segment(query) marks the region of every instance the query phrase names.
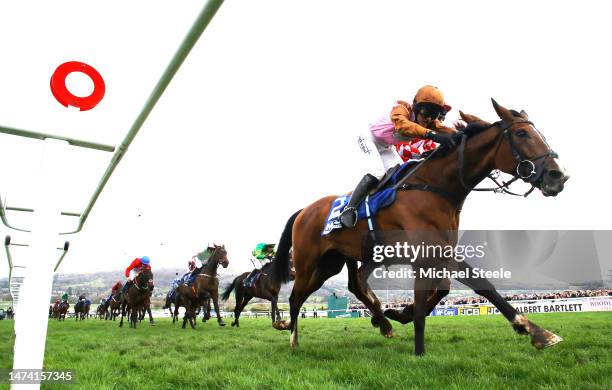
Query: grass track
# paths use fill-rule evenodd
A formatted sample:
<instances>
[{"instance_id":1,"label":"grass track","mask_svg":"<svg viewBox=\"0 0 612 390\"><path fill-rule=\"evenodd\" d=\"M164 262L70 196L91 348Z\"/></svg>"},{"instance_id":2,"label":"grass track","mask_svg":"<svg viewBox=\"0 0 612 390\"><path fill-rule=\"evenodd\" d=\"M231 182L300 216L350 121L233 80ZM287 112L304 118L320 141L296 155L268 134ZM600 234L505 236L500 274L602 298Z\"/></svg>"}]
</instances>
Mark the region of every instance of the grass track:
<instances>
[{"instance_id":1,"label":"grass track","mask_svg":"<svg viewBox=\"0 0 612 390\"><path fill-rule=\"evenodd\" d=\"M516 335L502 316L456 317L431 317L427 319L426 342L427 354L420 358L412 357L413 339L413 326L395 325L396 338L386 340L364 319L300 319L300 347L293 352L288 346L288 333L272 329L267 319L242 319L240 329L217 327L216 322L205 324L199 323L196 330L183 330L162 319L154 328L143 322L138 329L118 328L117 323L93 320L83 323L50 321L44 367L49 370L71 369L76 371L76 385L44 385L43 388L96 389L169 389L235 388L265 389L280 388L303 389L444 388L469 388L612 389L612 312L602 313L558 313L529 316L534 322L564 337L564 342L550 349L538 351L532 348L527 337ZM12 349L10 339L12 322L0 321L0 368L9 368Z\"/></svg>"}]
</instances>

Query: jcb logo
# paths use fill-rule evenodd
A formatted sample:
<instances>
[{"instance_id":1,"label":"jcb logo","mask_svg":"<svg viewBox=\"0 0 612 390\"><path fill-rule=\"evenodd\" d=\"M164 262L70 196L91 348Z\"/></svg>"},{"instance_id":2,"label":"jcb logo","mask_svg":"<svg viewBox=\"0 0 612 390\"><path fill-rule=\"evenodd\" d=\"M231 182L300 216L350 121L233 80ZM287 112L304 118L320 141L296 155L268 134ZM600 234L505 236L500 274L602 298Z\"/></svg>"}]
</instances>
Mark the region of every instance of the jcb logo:
<instances>
[{"instance_id":1,"label":"jcb logo","mask_svg":"<svg viewBox=\"0 0 612 390\"><path fill-rule=\"evenodd\" d=\"M460 313L462 314L460 315L480 315L480 309L478 308L463 308Z\"/></svg>"}]
</instances>

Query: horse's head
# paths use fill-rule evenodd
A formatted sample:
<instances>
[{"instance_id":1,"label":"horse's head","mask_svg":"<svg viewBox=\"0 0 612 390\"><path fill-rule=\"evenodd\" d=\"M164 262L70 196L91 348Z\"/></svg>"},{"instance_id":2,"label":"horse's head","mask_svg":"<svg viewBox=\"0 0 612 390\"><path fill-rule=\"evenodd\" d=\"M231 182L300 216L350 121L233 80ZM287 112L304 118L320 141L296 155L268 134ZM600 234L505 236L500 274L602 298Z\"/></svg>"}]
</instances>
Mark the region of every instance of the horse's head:
<instances>
[{"instance_id":1,"label":"horse's head","mask_svg":"<svg viewBox=\"0 0 612 390\"><path fill-rule=\"evenodd\" d=\"M214 245L212 249L213 253L210 258L209 262L216 265L221 264L223 268L227 268L229 264L229 261L227 257L227 252L224 245Z\"/></svg>"},{"instance_id":2,"label":"horse's head","mask_svg":"<svg viewBox=\"0 0 612 390\"><path fill-rule=\"evenodd\" d=\"M539 189L546 196L555 196L563 190L564 184L569 178L562 167L557 162L557 154L551 149L543 135L535 127L525 111L518 112L504 108L492 99L493 107L502 121L496 124L503 130L502 144L497 150L494 158L496 168L521 179Z\"/></svg>"},{"instance_id":3,"label":"horse's head","mask_svg":"<svg viewBox=\"0 0 612 390\"><path fill-rule=\"evenodd\" d=\"M154 287L153 276L153 274L150 268L144 268L136 277L137 286L142 289L145 289L149 291L153 291Z\"/></svg>"}]
</instances>

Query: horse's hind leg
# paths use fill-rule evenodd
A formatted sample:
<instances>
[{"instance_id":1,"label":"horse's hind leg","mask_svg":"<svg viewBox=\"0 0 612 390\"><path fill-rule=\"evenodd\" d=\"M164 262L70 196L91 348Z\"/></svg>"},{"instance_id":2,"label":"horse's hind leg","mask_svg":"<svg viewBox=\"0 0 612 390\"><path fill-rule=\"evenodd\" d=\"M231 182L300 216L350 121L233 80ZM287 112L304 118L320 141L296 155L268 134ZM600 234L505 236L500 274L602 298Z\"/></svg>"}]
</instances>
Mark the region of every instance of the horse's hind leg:
<instances>
[{"instance_id":1,"label":"horse's hind leg","mask_svg":"<svg viewBox=\"0 0 612 390\"><path fill-rule=\"evenodd\" d=\"M427 314L431 313L436 306L443 298L447 296L450 290L450 279L447 278L441 279L436 288L434 293L429 296L426 303L426 310ZM388 318L399 322L403 324L407 324L413 321L414 311L414 303L406 306L401 312L394 309L388 309L384 311L384 315Z\"/></svg>"},{"instance_id":2,"label":"horse's hind leg","mask_svg":"<svg viewBox=\"0 0 612 390\"><path fill-rule=\"evenodd\" d=\"M425 319L428 313L427 310L427 303L428 297L432 296L435 292L435 286L439 283L439 279L417 278L414 285L414 324L413 322L415 333L414 339L415 343L415 355L419 356L425 353L424 339L425 325Z\"/></svg>"},{"instance_id":3,"label":"horse's hind leg","mask_svg":"<svg viewBox=\"0 0 612 390\"><path fill-rule=\"evenodd\" d=\"M239 320L241 313L252 298L252 296L244 294L243 294L240 301L237 301L236 306L234 312L235 318L233 322L232 321L232 326L233 326L239 327Z\"/></svg>"},{"instance_id":4,"label":"horse's hind leg","mask_svg":"<svg viewBox=\"0 0 612 390\"><path fill-rule=\"evenodd\" d=\"M353 293L370 311L373 315L372 320L372 325L380 327L380 333L386 337L393 337L393 332L392 326L390 323L385 317L382 311L381 305L378 299L368 286L366 281L363 280L357 267L357 262L352 260L347 262L348 274L348 285L349 291Z\"/></svg>"},{"instance_id":5,"label":"horse's hind leg","mask_svg":"<svg viewBox=\"0 0 612 390\"><path fill-rule=\"evenodd\" d=\"M337 252L329 252L317 259L313 259L307 266L300 269L301 273L296 272L296 277L291 295L289 299L290 305L290 327L291 331L290 342L290 347L296 347L298 344L298 325L297 321L300 309L303 304L311 294L319 289L327 279L339 273L343 268L345 261L343 257Z\"/></svg>"},{"instance_id":6,"label":"horse's hind leg","mask_svg":"<svg viewBox=\"0 0 612 390\"><path fill-rule=\"evenodd\" d=\"M520 314L500 295L492 284L485 278L468 277L464 279L456 279L471 288L477 293L490 301L504 316L512 325L516 332L520 334L529 334L531 339L531 344L538 349L542 349L557 344L563 340L561 337L553 333L538 326L527 319L524 315ZM472 276L472 267L464 262L457 263L460 269L464 270L466 274Z\"/></svg>"}]
</instances>

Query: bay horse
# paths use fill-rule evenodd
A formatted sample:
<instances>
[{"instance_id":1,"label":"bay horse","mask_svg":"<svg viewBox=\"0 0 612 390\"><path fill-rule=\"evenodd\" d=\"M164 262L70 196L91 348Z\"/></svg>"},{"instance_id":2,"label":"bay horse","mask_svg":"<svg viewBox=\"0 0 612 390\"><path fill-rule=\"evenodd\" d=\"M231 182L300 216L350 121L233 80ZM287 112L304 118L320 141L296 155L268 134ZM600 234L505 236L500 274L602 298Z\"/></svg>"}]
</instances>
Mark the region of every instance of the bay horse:
<instances>
[{"instance_id":1,"label":"bay horse","mask_svg":"<svg viewBox=\"0 0 612 390\"><path fill-rule=\"evenodd\" d=\"M206 264L201 267L192 286L184 284L177 286L176 299L174 317L178 316L178 306L184 305L186 310L183 322L183 328L185 328L188 319L191 327L195 329L196 315L196 310L203 305L206 299L211 298L214 306L219 326L226 326L220 313L218 300L219 296L218 292L219 282L217 274L217 269L220 264L224 269L229 265L229 261L227 257L227 252L224 245L219 246L215 245L211 247L212 253Z\"/></svg>"},{"instance_id":2,"label":"bay horse","mask_svg":"<svg viewBox=\"0 0 612 390\"><path fill-rule=\"evenodd\" d=\"M111 296L111 299L109 303L109 319L115 321L121 311L121 306L123 298L123 293L121 289L119 289L116 293Z\"/></svg>"},{"instance_id":3,"label":"bay horse","mask_svg":"<svg viewBox=\"0 0 612 390\"><path fill-rule=\"evenodd\" d=\"M134 279L127 292L122 298L121 309L121 318L119 326L122 327L125 314L129 311L130 321L130 327L136 328L140 312L144 306L146 301L149 297L154 288L153 279L153 274L150 268L145 268L138 273Z\"/></svg>"},{"instance_id":4,"label":"bay horse","mask_svg":"<svg viewBox=\"0 0 612 390\"><path fill-rule=\"evenodd\" d=\"M378 232L393 231L424 231L441 232L432 243L455 246L458 240L459 216L464 200L471 191L495 169L513 175L515 180L521 179L539 190L545 196L555 196L562 191L568 177L556 161L557 155L552 151L542 135L529 120L527 113L509 110L492 100L493 107L501 120L490 124L474 116L460 113L468 125L458 136L462 136L462 146L422 162L417 173L411 175L391 206L381 210L376 217ZM290 329L290 347L298 346L298 317L300 308L310 294L319 289L328 278L340 272L346 262L348 270L348 288L372 313L371 323L380 329L382 336L393 337L392 326L382 311L380 302L370 288L366 280L373 268L372 258L364 258L362 251L363 238L368 236L367 221L361 220L354 229L341 229L322 237L321 233L335 196L328 196L317 201L291 216L282 234L272 275L281 282L288 281L288 252L292 246L295 271L295 280L290 298L290 321L276 322L275 327L280 330ZM518 333L530 335L532 345L539 349L561 342L560 337L535 325L506 302L487 279L472 277L471 268L467 263L452 260L454 264L471 276L457 280L488 300L500 311ZM413 321L415 333L415 355L422 355L425 351L424 341L425 317L449 291L451 280L420 277L418 273L414 281L414 303L402 313L386 312L393 320L399 316L404 321ZM415 267L430 268L437 264L416 260ZM529 175L523 172L529 167ZM358 261L363 263L358 269Z\"/></svg>"},{"instance_id":5,"label":"bay horse","mask_svg":"<svg viewBox=\"0 0 612 390\"><path fill-rule=\"evenodd\" d=\"M53 317L57 319L58 321L63 320L65 320L70 304L67 302L61 302L58 304L54 304L53 313Z\"/></svg>"},{"instance_id":6,"label":"bay horse","mask_svg":"<svg viewBox=\"0 0 612 390\"><path fill-rule=\"evenodd\" d=\"M83 298L84 299L79 299L79 300L75 305L74 307L76 320L83 320L87 318L88 318L90 309L90 302L87 300Z\"/></svg>"},{"instance_id":7,"label":"bay horse","mask_svg":"<svg viewBox=\"0 0 612 390\"><path fill-rule=\"evenodd\" d=\"M109 318L109 309L110 303L106 301L105 301L100 304L96 310L97 315L100 320Z\"/></svg>"},{"instance_id":8,"label":"bay horse","mask_svg":"<svg viewBox=\"0 0 612 390\"><path fill-rule=\"evenodd\" d=\"M236 300L234 312L234 320L231 325L239 328L239 318L241 313L252 298L259 298L267 300L271 302L271 312L272 324L281 319L280 312L278 308L278 297L281 287L280 281L276 280L271 277L272 266L272 262L264 265L259 271L261 273L257 278L256 282L252 286L246 287L243 282L251 272L246 272L236 277L230 285L228 285L222 295L222 300L227 302L233 289L234 290ZM293 268L289 264L289 269Z\"/></svg>"}]
</instances>

